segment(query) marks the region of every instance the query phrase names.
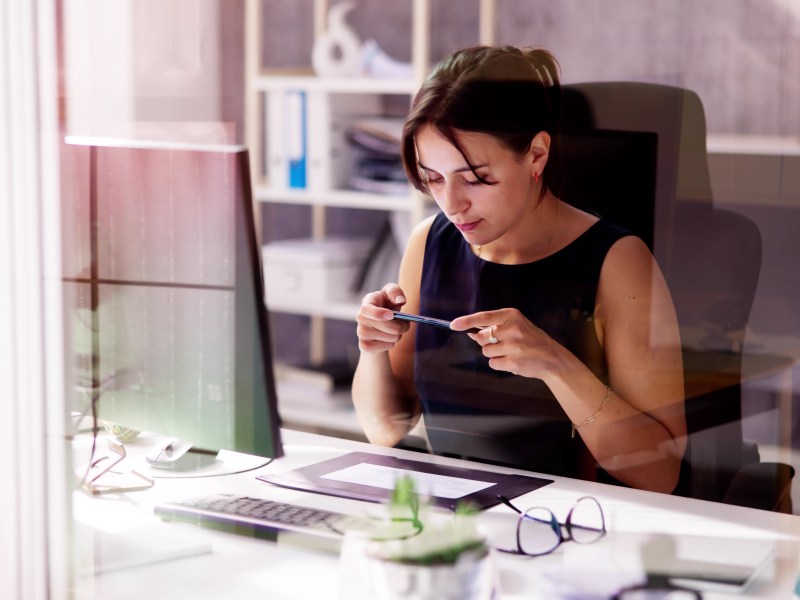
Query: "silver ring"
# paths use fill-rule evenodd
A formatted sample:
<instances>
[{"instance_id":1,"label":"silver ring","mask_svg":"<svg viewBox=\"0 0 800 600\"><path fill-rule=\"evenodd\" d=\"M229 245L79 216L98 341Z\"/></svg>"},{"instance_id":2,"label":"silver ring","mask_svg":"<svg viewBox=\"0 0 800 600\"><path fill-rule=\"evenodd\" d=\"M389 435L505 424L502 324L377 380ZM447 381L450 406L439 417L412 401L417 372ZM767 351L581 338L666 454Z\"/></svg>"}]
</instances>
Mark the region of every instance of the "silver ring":
<instances>
[{"instance_id":1,"label":"silver ring","mask_svg":"<svg viewBox=\"0 0 800 600\"><path fill-rule=\"evenodd\" d=\"M499 340L495 337L494 332L495 327L491 325L490 330L490 336L488 340L488 343L492 344L496 344Z\"/></svg>"}]
</instances>

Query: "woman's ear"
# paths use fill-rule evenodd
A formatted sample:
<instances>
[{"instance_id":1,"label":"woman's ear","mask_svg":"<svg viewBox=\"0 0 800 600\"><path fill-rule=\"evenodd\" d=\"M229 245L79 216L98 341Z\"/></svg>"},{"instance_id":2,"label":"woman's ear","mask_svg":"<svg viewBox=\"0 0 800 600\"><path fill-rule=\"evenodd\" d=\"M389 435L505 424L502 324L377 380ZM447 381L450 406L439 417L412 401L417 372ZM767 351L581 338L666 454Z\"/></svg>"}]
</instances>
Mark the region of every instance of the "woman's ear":
<instances>
[{"instance_id":1,"label":"woman's ear","mask_svg":"<svg viewBox=\"0 0 800 600\"><path fill-rule=\"evenodd\" d=\"M531 142L526 158L529 162L531 173L531 177L540 177L547 163L549 156L549 152L551 141L551 136L546 131L541 131L534 136Z\"/></svg>"}]
</instances>

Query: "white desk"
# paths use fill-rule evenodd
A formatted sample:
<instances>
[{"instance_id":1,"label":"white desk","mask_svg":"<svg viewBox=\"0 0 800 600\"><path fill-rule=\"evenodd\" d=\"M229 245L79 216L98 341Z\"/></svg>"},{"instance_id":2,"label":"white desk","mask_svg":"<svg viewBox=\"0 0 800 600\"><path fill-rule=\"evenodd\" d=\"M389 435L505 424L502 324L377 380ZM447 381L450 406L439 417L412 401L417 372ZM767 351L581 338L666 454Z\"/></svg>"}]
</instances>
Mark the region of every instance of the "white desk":
<instances>
[{"instance_id":1,"label":"white desk","mask_svg":"<svg viewBox=\"0 0 800 600\"><path fill-rule=\"evenodd\" d=\"M292 544L255 539L180 523L163 523L152 514L153 505L159 501L222 491L247 494L309 506L354 513L376 511L377 505L278 488L255 480L256 473L294 469L356 449L457 465L460 461L370 446L365 444L284 430L285 457L261 469L235 475L190 479L159 479L152 489L118 496L91 497L81 492L74 493L74 511L78 537L85 543L89 538L81 532L84 523L113 534L111 543L125 543L130 561L143 563L127 569L76 578L74 598L163 599L322 599L339 597L339 563L337 555L328 551L312 550ZM561 521L577 498L588 493L599 499L606 513L609 532L659 532L677 535L700 534L777 539L776 573L770 580L752 587L745 595L706 593L705 598L789 598L800 569L800 518L550 476L556 482L513 501L519 506L541 505L549 507ZM563 545L552 555L533 559L497 554L502 598L537 598L537 571L559 565L568 544ZM163 553L180 542L199 549L210 544L210 551L186 558L159 561ZM483 518L488 522L514 520L509 509L501 506L490 509ZM76 560L86 563L85 549L75 549ZM76 445L76 455L85 457L87 446ZM128 453L141 450L134 441ZM599 549L606 538L594 544ZM148 546L139 545L149 539Z\"/></svg>"}]
</instances>

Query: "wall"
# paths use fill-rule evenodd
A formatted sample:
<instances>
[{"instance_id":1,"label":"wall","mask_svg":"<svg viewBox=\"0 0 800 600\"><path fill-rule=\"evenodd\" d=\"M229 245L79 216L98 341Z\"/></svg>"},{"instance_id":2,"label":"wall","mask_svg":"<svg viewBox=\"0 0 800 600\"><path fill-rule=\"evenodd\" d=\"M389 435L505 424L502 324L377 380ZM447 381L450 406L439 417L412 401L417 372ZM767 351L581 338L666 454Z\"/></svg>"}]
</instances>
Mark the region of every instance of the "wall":
<instances>
[{"instance_id":1,"label":"wall","mask_svg":"<svg viewBox=\"0 0 800 600\"><path fill-rule=\"evenodd\" d=\"M63 7L64 37L64 74L66 101L66 133L73 135L131 136L145 128L150 132L168 129L178 123L231 123L234 140L242 140L243 90L243 1L201 2L194 0L125 0L112 3L95 0L66 0Z\"/></svg>"},{"instance_id":2,"label":"wall","mask_svg":"<svg viewBox=\"0 0 800 600\"><path fill-rule=\"evenodd\" d=\"M800 3L790 0L564 0L497 0L496 43L541 46L551 50L561 63L564 82L622 79L663 83L691 88L701 97L708 114L708 126L710 133L800 134L800 78L786 75L800 73ZM310 0L288 3L277 0L265 0L265 63L284 67L310 64ZM374 37L388 54L402 61L410 58L411 3L380 0L359 0L347 20L363 39ZM478 36L478 0L433 0L431 52L434 61L455 49L476 43Z\"/></svg>"}]
</instances>

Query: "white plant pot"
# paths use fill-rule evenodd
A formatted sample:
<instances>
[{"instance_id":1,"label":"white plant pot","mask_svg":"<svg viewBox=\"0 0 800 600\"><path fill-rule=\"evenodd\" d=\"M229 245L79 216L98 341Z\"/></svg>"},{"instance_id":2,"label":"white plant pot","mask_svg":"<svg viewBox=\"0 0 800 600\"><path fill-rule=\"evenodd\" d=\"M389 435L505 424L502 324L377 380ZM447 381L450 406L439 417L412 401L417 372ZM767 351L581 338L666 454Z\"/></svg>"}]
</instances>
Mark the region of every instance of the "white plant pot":
<instances>
[{"instance_id":1,"label":"white plant pot","mask_svg":"<svg viewBox=\"0 0 800 600\"><path fill-rule=\"evenodd\" d=\"M493 554L489 551L481 552L465 552L453 565L419 565L366 556L365 564L370 597L385 600L488 600L496 596L496 571Z\"/></svg>"}]
</instances>

